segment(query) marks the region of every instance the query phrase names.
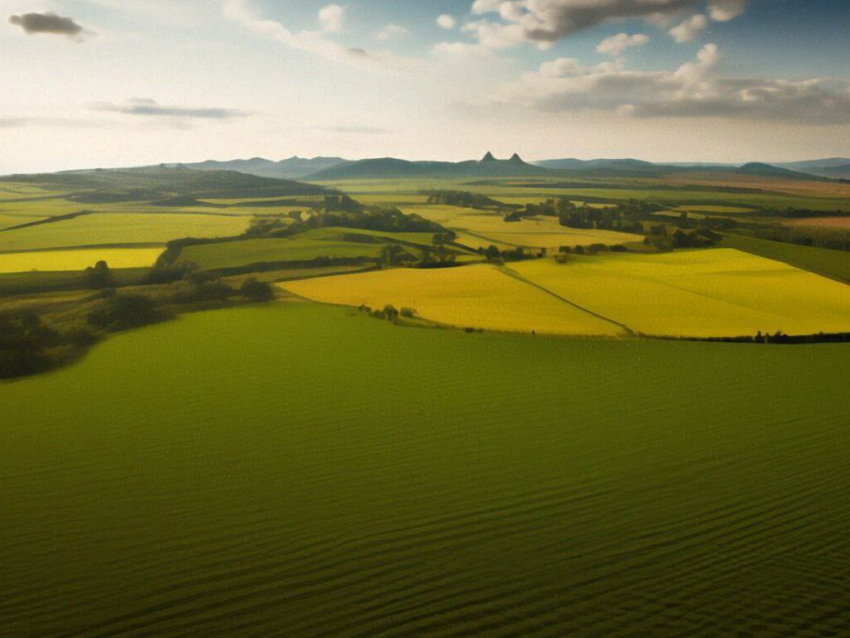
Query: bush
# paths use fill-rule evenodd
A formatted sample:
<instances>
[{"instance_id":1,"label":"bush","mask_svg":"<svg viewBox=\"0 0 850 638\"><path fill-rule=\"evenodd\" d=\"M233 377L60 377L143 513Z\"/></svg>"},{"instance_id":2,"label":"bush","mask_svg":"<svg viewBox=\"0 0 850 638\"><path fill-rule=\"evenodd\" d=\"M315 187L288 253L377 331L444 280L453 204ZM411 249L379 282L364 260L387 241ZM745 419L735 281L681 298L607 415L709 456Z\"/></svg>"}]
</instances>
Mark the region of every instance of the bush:
<instances>
[{"instance_id":1,"label":"bush","mask_svg":"<svg viewBox=\"0 0 850 638\"><path fill-rule=\"evenodd\" d=\"M154 300L144 295L119 295L109 300L100 307L90 312L87 318L89 324L98 328L114 331L126 329L145 325L159 321L165 318L165 314Z\"/></svg>"},{"instance_id":2,"label":"bush","mask_svg":"<svg viewBox=\"0 0 850 638\"><path fill-rule=\"evenodd\" d=\"M248 278L242 285L240 289L240 294L253 302L266 302L271 301L274 297L274 289L269 283L257 281L255 278Z\"/></svg>"}]
</instances>

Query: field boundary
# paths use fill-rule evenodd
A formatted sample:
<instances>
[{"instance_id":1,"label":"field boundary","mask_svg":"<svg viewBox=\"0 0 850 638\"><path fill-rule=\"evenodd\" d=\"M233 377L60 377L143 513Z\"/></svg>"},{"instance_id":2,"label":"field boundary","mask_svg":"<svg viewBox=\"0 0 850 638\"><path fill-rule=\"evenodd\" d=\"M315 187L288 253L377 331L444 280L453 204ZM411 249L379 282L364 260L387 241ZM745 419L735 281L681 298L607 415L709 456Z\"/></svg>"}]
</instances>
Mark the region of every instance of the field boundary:
<instances>
[{"instance_id":1,"label":"field boundary","mask_svg":"<svg viewBox=\"0 0 850 638\"><path fill-rule=\"evenodd\" d=\"M632 329L627 325L593 311L570 300L560 295L541 285L535 283L527 279L517 272L507 266L503 265L498 269L508 276L512 277L523 283L538 289L579 310L622 329L631 337L638 336L638 333Z\"/></svg>"}]
</instances>

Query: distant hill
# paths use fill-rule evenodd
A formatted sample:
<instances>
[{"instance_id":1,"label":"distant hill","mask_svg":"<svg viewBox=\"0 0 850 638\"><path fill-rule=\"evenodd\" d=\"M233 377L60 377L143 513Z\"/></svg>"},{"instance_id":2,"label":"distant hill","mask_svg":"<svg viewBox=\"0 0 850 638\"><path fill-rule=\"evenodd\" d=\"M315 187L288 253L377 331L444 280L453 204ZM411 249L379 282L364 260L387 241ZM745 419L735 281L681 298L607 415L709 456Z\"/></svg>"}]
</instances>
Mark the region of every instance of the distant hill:
<instances>
[{"instance_id":1,"label":"distant hill","mask_svg":"<svg viewBox=\"0 0 850 638\"><path fill-rule=\"evenodd\" d=\"M368 159L351 162L319 171L306 177L312 181L322 181L356 179L403 178L434 178L501 177L547 175L547 169L527 163L516 154L506 160L498 160L489 152L479 161L446 162L432 161L411 161L392 158L382 158Z\"/></svg>"},{"instance_id":2,"label":"distant hill","mask_svg":"<svg viewBox=\"0 0 850 638\"><path fill-rule=\"evenodd\" d=\"M835 179L850 179L850 163L840 166L821 168L823 169L814 169L811 173L824 177Z\"/></svg>"},{"instance_id":3,"label":"distant hill","mask_svg":"<svg viewBox=\"0 0 850 638\"><path fill-rule=\"evenodd\" d=\"M569 158L535 162L536 165L553 171L579 173L584 175L601 177L630 176L641 176L650 177L673 173L707 172L744 174L791 179L811 179L815 177L844 177L844 171L850 172L850 160L835 159L812 162L802 162L791 165L782 165L753 162L741 165L701 163L681 163L659 164L633 159L605 159L583 160ZM824 162L840 162L844 160L847 165L811 170L804 170L807 166Z\"/></svg>"},{"instance_id":4,"label":"distant hill","mask_svg":"<svg viewBox=\"0 0 850 638\"><path fill-rule=\"evenodd\" d=\"M790 179L804 179L811 180L813 175L787 169L770 164L753 162L745 164L733 170L734 173L762 176L783 178Z\"/></svg>"},{"instance_id":5,"label":"distant hill","mask_svg":"<svg viewBox=\"0 0 850 638\"><path fill-rule=\"evenodd\" d=\"M336 157L325 157L305 158L293 157L278 161L274 161L258 157L245 160L240 159L225 161L208 160L198 163L181 164L180 166L196 170L227 170L264 177L280 179L298 179L313 173L339 165L347 163L347 160Z\"/></svg>"},{"instance_id":6,"label":"distant hill","mask_svg":"<svg viewBox=\"0 0 850 638\"><path fill-rule=\"evenodd\" d=\"M184 167L157 167L122 169L100 169L43 174L14 175L0 180L41 184L67 189L73 193L69 198L78 202L163 201L178 199L189 201L207 198L243 198L276 197L328 194L332 192L319 186L290 180L266 178L234 171L195 170Z\"/></svg>"},{"instance_id":7,"label":"distant hill","mask_svg":"<svg viewBox=\"0 0 850 638\"><path fill-rule=\"evenodd\" d=\"M534 162L535 165L552 170L570 170L579 171L606 168L625 168L630 169L656 167L657 165L645 161L633 159L605 159L583 160L572 158L562 159L546 160Z\"/></svg>"},{"instance_id":8,"label":"distant hill","mask_svg":"<svg viewBox=\"0 0 850 638\"><path fill-rule=\"evenodd\" d=\"M790 170L797 171L828 178L837 179L850 179L850 158L837 157L806 161L785 163L774 163L773 165Z\"/></svg>"}]
</instances>

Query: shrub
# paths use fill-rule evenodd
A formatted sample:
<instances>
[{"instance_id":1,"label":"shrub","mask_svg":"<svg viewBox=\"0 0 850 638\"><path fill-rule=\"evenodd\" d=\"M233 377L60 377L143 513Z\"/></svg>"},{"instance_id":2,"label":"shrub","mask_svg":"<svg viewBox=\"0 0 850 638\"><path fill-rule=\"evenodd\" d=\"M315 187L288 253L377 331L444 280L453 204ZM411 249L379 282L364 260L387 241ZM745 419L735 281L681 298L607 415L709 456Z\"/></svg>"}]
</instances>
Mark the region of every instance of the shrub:
<instances>
[{"instance_id":1,"label":"shrub","mask_svg":"<svg viewBox=\"0 0 850 638\"><path fill-rule=\"evenodd\" d=\"M88 324L102 329L111 330L119 330L141 326L156 322L165 318L165 314L153 299L143 295L119 295L109 300L100 307L90 312L87 318Z\"/></svg>"},{"instance_id":2,"label":"shrub","mask_svg":"<svg viewBox=\"0 0 850 638\"><path fill-rule=\"evenodd\" d=\"M274 288L267 282L262 282L258 281L254 278L250 278L245 280L240 289L240 294L253 302L266 302L271 301L274 297Z\"/></svg>"}]
</instances>

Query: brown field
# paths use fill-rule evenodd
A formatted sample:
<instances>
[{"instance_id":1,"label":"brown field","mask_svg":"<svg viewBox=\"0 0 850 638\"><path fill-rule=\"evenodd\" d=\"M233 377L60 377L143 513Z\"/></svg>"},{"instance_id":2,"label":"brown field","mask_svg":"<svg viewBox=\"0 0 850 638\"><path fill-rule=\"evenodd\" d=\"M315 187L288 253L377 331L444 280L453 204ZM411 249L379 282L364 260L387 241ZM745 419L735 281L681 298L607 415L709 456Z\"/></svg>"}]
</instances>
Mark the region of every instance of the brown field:
<instances>
[{"instance_id":1,"label":"brown field","mask_svg":"<svg viewBox=\"0 0 850 638\"><path fill-rule=\"evenodd\" d=\"M796 227L811 227L846 230L850 230L850 216L835 216L833 217L823 217L811 218L788 220L784 222L786 225Z\"/></svg>"},{"instance_id":2,"label":"brown field","mask_svg":"<svg viewBox=\"0 0 850 638\"><path fill-rule=\"evenodd\" d=\"M810 181L748 175L740 175L716 173L683 173L664 176L662 181L669 184L682 186L692 185L757 189L769 192L784 193L794 195L824 197L850 197L850 184L814 180Z\"/></svg>"}]
</instances>

